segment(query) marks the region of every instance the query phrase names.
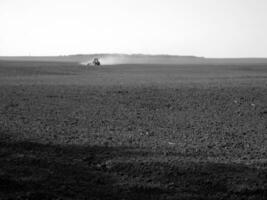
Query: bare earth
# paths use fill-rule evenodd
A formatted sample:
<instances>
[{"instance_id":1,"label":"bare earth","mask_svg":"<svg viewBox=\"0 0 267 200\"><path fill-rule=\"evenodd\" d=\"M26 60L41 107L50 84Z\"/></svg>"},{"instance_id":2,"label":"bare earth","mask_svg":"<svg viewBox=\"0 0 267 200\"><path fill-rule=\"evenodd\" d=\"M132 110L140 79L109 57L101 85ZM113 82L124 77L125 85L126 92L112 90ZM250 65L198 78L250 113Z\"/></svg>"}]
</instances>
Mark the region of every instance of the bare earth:
<instances>
[{"instance_id":1,"label":"bare earth","mask_svg":"<svg viewBox=\"0 0 267 200\"><path fill-rule=\"evenodd\" d=\"M191 199L246 199L265 200L267 195L267 65L237 65L123 65L95 67L90 68L73 63L14 61L0 61L0 199L132 199Z\"/></svg>"}]
</instances>

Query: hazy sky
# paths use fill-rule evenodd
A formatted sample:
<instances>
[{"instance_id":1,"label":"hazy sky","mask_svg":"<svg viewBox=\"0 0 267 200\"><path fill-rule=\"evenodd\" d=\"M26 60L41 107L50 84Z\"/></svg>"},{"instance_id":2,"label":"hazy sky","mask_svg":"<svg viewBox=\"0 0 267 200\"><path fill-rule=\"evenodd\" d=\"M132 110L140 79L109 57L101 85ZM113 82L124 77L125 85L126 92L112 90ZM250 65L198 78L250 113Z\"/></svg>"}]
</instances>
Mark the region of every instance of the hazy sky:
<instances>
[{"instance_id":1,"label":"hazy sky","mask_svg":"<svg viewBox=\"0 0 267 200\"><path fill-rule=\"evenodd\" d=\"M209 57L267 57L267 0L0 0L0 55L62 55L86 53L136 53L193 55Z\"/></svg>"}]
</instances>

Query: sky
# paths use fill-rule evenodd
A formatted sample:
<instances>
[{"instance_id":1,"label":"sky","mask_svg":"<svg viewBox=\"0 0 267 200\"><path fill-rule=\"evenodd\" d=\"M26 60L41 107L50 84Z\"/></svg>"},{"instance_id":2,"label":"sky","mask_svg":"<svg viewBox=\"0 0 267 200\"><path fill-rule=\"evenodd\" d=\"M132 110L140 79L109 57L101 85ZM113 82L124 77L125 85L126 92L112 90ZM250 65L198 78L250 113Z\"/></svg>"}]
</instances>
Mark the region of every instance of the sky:
<instances>
[{"instance_id":1,"label":"sky","mask_svg":"<svg viewBox=\"0 0 267 200\"><path fill-rule=\"evenodd\" d=\"M83 54L100 53L122 53L133 54L137 53L150 54L191 55L209 57L267 57L267 0L262 0L0 0L0 56L37 56Z\"/></svg>"}]
</instances>

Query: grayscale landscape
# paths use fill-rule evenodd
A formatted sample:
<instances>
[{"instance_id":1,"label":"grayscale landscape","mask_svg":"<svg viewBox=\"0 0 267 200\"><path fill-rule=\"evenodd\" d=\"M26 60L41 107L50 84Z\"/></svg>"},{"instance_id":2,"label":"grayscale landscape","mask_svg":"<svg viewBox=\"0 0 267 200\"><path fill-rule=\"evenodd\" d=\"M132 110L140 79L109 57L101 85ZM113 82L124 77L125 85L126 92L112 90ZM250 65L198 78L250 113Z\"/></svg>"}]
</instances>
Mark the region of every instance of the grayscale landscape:
<instances>
[{"instance_id":1,"label":"grayscale landscape","mask_svg":"<svg viewBox=\"0 0 267 200\"><path fill-rule=\"evenodd\" d=\"M0 200L267 200L267 11L267 0L92 0L0 0Z\"/></svg>"}]
</instances>

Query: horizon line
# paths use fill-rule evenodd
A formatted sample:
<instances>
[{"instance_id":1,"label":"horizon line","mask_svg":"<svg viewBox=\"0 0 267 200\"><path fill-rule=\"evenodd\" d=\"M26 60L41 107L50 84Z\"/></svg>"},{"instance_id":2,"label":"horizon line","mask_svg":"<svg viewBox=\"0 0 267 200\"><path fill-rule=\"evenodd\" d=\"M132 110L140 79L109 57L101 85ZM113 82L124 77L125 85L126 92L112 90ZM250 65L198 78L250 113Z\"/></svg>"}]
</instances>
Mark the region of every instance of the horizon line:
<instances>
[{"instance_id":1,"label":"horizon line","mask_svg":"<svg viewBox=\"0 0 267 200\"><path fill-rule=\"evenodd\" d=\"M76 54L56 55L0 55L0 57L65 57L76 56L80 56L99 55L117 55L136 56L161 56L180 57L188 57L202 59L267 59L267 55L266 57L209 57L192 55L188 55L170 54L154 54L136 53L131 53L133 54L127 53L83 53L81 54L80 53Z\"/></svg>"}]
</instances>

